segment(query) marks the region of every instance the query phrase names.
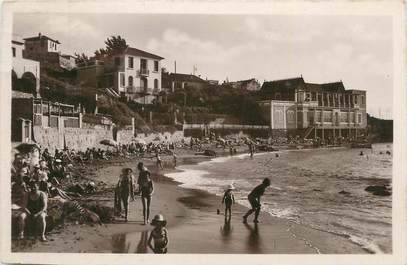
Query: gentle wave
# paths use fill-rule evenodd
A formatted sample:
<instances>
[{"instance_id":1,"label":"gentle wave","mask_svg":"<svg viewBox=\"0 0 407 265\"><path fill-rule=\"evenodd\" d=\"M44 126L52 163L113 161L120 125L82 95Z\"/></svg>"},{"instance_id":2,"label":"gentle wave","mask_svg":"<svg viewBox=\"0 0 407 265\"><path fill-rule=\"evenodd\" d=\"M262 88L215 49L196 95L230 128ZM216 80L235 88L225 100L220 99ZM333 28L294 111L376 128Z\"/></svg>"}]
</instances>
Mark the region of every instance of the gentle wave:
<instances>
[{"instance_id":1,"label":"gentle wave","mask_svg":"<svg viewBox=\"0 0 407 265\"><path fill-rule=\"evenodd\" d=\"M190 166L179 166L180 172L168 173L167 176L181 183L181 187L204 190L215 195L222 195L227 185L234 183L236 188L235 197L238 203L246 207L250 206L246 197L250 187L258 184L264 174L269 174L271 168L275 174L284 174L278 178L273 180L273 184L270 189L277 191L266 196L276 196L277 201L270 198L273 203L263 202L263 210L272 216L282 218L323 231L346 237L353 242L372 253L385 253L378 245L374 236L378 235L381 227L391 227L391 214L389 219L390 223L372 219L366 223L372 226L367 230L363 227L366 222L363 217L353 216L347 213L348 206L355 202L361 194L353 193L348 198L329 193L317 193L322 201L302 201L312 199L311 191L325 179L330 182L342 177L338 175L333 178L328 178L336 168L332 169L323 164L315 168L312 163L322 155L326 163L337 163L338 156L349 153L354 155L355 150L346 150L342 148L336 148L340 154L326 150L309 154L311 150L291 150L279 151L281 160L271 166L271 159L267 155L274 156L274 153L261 153L255 154L259 159L250 159L249 154L242 154L233 156L219 157ZM321 203L332 203L336 211L329 211L330 205L321 204L321 210L319 216L326 218L333 213L341 215L351 222L355 221L354 226L350 223L339 226L333 227L326 226L314 217L307 221L303 219L304 210L309 210L310 205L314 207ZM343 169L347 172L358 176L352 176L353 182L344 179L344 186L347 183L353 187L356 181L359 186L369 181L375 181L386 176L384 171L377 176L366 172L363 167L358 167L359 160ZM373 218L380 218L380 211L378 207L391 209L391 199L371 197L360 197L366 202L375 199L361 209L360 213L369 215ZM295 174L300 171L299 177L309 177L311 182L298 182L300 180ZM299 209L289 205L294 202L298 204ZM304 161L301 152L307 152L307 156ZM373 239L362 235L367 232ZM369 163L375 158L372 154ZM331 160L327 160L327 156L332 156ZM373 166L381 166L374 162ZM369 168L370 172L377 172ZM307 194L295 195L305 192ZM348 203L342 206L342 202ZM289 153L294 153L290 157ZM285 177L285 173L290 174ZM314 180L319 181L314 184ZM359 207L360 203L354 207Z\"/></svg>"}]
</instances>

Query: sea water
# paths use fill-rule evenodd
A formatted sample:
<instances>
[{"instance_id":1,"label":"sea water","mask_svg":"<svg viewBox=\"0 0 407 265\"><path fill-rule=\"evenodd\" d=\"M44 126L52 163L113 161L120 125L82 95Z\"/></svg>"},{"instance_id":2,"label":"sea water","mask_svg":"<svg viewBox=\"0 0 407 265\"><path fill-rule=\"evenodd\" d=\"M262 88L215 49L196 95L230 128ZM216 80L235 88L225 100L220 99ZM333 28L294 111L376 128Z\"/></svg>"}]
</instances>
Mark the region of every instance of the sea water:
<instances>
[{"instance_id":1,"label":"sea water","mask_svg":"<svg viewBox=\"0 0 407 265\"><path fill-rule=\"evenodd\" d=\"M370 185L391 185L392 173L392 144L375 144L372 149L348 149L344 148L324 149L298 150L256 154L252 160L247 154L230 157L220 157L194 165L184 165L179 167L181 172L167 174L167 176L181 183L182 187L202 189L217 195L222 195L226 187L232 183L235 187L235 200L248 207L247 194L266 177L271 178L271 185L262 199L262 209L272 215L332 233L344 236L373 253L390 253L392 246L391 241L392 221L391 216L392 208L392 197L377 196L365 191L366 187ZM346 194L339 194L343 190ZM390 150L390 154L385 153Z\"/></svg>"}]
</instances>

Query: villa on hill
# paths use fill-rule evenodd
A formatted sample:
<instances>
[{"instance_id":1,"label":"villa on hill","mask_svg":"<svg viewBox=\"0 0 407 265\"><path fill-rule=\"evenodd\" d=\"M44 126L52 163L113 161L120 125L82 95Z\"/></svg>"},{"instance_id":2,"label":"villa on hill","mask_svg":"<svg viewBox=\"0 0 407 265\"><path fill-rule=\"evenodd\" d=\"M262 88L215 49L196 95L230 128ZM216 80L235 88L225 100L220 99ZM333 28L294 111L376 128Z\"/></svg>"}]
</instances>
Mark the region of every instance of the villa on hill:
<instances>
[{"instance_id":1,"label":"villa on hill","mask_svg":"<svg viewBox=\"0 0 407 265\"><path fill-rule=\"evenodd\" d=\"M24 56L26 58L35 60L45 64L49 64L55 67L60 67L67 70L71 70L76 67L75 58L74 56L61 53L60 48L61 43L60 42L40 33L39 32L38 36L30 37L24 39L25 43Z\"/></svg>"},{"instance_id":2,"label":"villa on hill","mask_svg":"<svg viewBox=\"0 0 407 265\"><path fill-rule=\"evenodd\" d=\"M226 83L226 84L231 86L236 89L242 89L250 91L256 91L260 90L260 86L261 87L259 83L255 78L250 78L252 79L230 82Z\"/></svg>"},{"instance_id":3,"label":"villa on hill","mask_svg":"<svg viewBox=\"0 0 407 265\"><path fill-rule=\"evenodd\" d=\"M117 96L125 97L129 100L133 100L142 104L150 104L158 95L161 90L161 61L163 57L135 48L129 47L121 52L98 59L94 58L90 61L78 64L77 77L79 84L95 87L108 89Z\"/></svg>"}]
</instances>

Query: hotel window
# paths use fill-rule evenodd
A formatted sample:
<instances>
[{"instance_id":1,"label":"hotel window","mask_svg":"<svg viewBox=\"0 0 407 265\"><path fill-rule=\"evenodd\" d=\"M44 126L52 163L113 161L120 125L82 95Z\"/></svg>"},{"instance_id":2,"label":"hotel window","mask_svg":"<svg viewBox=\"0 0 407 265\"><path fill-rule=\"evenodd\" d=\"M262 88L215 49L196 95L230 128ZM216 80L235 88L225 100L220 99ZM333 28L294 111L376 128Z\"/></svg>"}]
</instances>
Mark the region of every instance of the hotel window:
<instances>
[{"instance_id":1,"label":"hotel window","mask_svg":"<svg viewBox=\"0 0 407 265\"><path fill-rule=\"evenodd\" d=\"M364 105L365 104L365 100L364 96L361 96L361 104Z\"/></svg>"},{"instance_id":2,"label":"hotel window","mask_svg":"<svg viewBox=\"0 0 407 265\"><path fill-rule=\"evenodd\" d=\"M359 113L357 115L357 123L360 124L362 123L362 115L363 114Z\"/></svg>"},{"instance_id":3,"label":"hotel window","mask_svg":"<svg viewBox=\"0 0 407 265\"><path fill-rule=\"evenodd\" d=\"M358 96L354 96L354 104L358 104Z\"/></svg>"},{"instance_id":4,"label":"hotel window","mask_svg":"<svg viewBox=\"0 0 407 265\"><path fill-rule=\"evenodd\" d=\"M154 89L158 89L158 79L154 79Z\"/></svg>"},{"instance_id":5,"label":"hotel window","mask_svg":"<svg viewBox=\"0 0 407 265\"><path fill-rule=\"evenodd\" d=\"M157 72L158 72L159 64L159 62L158 61L154 61L154 71Z\"/></svg>"},{"instance_id":6,"label":"hotel window","mask_svg":"<svg viewBox=\"0 0 407 265\"><path fill-rule=\"evenodd\" d=\"M134 77L130 76L128 78L128 85L129 87L133 86L133 78Z\"/></svg>"},{"instance_id":7,"label":"hotel window","mask_svg":"<svg viewBox=\"0 0 407 265\"><path fill-rule=\"evenodd\" d=\"M14 47L12 47L12 53L13 57L16 57L16 48Z\"/></svg>"},{"instance_id":8,"label":"hotel window","mask_svg":"<svg viewBox=\"0 0 407 265\"><path fill-rule=\"evenodd\" d=\"M125 86L125 77L124 73L120 73L120 86L123 87Z\"/></svg>"},{"instance_id":9,"label":"hotel window","mask_svg":"<svg viewBox=\"0 0 407 265\"><path fill-rule=\"evenodd\" d=\"M115 65L118 66L120 66L120 57L115 57L114 62L115 60Z\"/></svg>"},{"instance_id":10,"label":"hotel window","mask_svg":"<svg viewBox=\"0 0 407 265\"><path fill-rule=\"evenodd\" d=\"M129 57L128 66L129 68L133 68L134 66L134 58L133 57Z\"/></svg>"}]
</instances>

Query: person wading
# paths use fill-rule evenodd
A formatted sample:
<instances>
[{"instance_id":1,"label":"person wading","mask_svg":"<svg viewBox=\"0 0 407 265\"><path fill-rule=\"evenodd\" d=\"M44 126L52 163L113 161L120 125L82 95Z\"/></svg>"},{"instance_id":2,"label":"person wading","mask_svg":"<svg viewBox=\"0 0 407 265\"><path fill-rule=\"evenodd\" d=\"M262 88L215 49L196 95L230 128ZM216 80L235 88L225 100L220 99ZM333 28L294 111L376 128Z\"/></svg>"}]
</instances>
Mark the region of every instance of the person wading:
<instances>
[{"instance_id":1,"label":"person wading","mask_svg":"<svg viewBox=\"0 0 407 265\"><path fill-rule=\"evenodd\" d=\"M134 182L132 172L133 172L131 168L127 168L123 169L122 174L119 178L118 184L118 190L120 193L120 197L123 204L124 209L125 213L125 220L127 223L128 219L129 201L130 197L133 202L134 200L134 188L133 190Z\"/></svg>"},{"instance_id":2,"label":"person wading","mask_svg":"<svg viewBox=\"0 0 407 265\"><path fill-rule=\"evenodd\" d=\"M144 224L145 224L149 223L150 207L152 195L154 190L154 186L150 176L151 175L147 168L145 167L144 166L142 162L139 162L137 166L137 167L139 171L139 175L137 183L139 186L139 190L141 194L141 198L143 209L143 218Z\"/></svg>"},{"instance_id":3,"label":"person wading","mask_svg":"<svg viewBox=\"0 0 407 265\"><path fill-rule=\"evenodd\" d=\"M261 208L260 198L264 193L266 188L270 186L270 182L269 178L265 178L261 184L257 186L249 193L248 198L250 204L252 208L243 216L243 223L247 223L247 220L248 216L255 212L254 223L258 223L258 218Z\"/></svg>"}]
</instances>

